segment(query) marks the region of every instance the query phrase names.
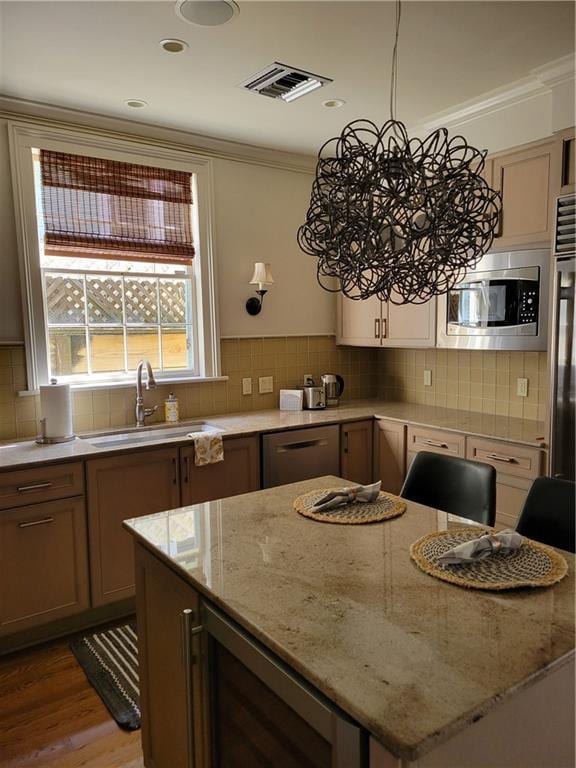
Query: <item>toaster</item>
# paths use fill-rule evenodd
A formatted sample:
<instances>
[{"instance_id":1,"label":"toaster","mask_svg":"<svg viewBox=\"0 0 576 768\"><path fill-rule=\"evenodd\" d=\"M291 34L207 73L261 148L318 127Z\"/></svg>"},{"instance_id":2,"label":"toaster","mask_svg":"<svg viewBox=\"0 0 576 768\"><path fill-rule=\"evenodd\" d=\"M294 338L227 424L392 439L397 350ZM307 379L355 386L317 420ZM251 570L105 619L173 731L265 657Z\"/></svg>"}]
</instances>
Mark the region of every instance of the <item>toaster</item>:
<instances>
[{"instance_id":1,"label":"toaster","mask_svg":"<svg viewBox=\"0 0 576 768\"><path fill-rule=\"evenodd\" d=\"M304 396L304 407L307 409L322 409L326 408L326 399L325 388L322 386L306 386L303 388Z\"/></svg>"}]
</instances>

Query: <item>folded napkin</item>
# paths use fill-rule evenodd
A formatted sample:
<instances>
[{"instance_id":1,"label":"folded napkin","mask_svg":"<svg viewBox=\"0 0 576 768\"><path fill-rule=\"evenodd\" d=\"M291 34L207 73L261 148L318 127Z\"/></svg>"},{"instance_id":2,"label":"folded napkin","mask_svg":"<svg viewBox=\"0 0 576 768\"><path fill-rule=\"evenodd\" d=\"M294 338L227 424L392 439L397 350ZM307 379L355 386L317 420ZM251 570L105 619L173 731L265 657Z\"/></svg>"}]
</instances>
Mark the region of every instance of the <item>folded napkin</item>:
<instances>
[{"instance_id":1,"label":"folded napkin","mask_svg":"<svg viewBox=\"0 0 576 768\"><path fill-rule=\"evenodd\" d=\"M515 531L505 530L500 532L486 534L456 546L446 552L438 558L437 564L448 565L467 563L478 561L497 553L505 554L519 549L522 544L523 537Z\"/></svg>"},{"instance_id":2,"label":"folded napkin","mask_svg":"<svg viewBox=\"0 0 576 768\"><path fill-rule=\"evenodd\" d=\"M221 434L207 433L197 432L199 433L192 432L186 436L193 439L194 449L194 462L196 466L202 466L217 463L224 460L223 441Z\"/></svg>"},{"instance_id":3,"label":"folded napkin","mask_svg":"<svg viewBox=\"0 0 576 768\"><path fill-rule=\"evenodd\" d=\"M324 512L355 502L374 502L378 497L381 486L381 481L377 483L365 486L358 486L347 488L336 489L327 493L316 501L315 505L310 510L315 513Z\"/></svg>"}]
</instances>

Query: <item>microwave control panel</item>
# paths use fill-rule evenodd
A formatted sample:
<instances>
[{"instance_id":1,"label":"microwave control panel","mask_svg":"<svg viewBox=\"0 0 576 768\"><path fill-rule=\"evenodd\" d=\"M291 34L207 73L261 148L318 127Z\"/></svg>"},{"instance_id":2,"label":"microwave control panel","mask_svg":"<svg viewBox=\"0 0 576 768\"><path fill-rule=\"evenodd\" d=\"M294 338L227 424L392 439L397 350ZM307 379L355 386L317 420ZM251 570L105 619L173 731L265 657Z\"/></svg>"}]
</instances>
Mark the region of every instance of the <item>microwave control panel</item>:
<instances>
[{"instance_id":1,"label":"microwave control panel","mask_svg":"<svg viewBox=\"0 0 576 768\"><path fill-rule=\"evenodd\" d=\"M538 290L534 287L527 287L520 290L518 320L521 325L532 323L536 323L538 320Z\"/></svg>"}]
</instances>

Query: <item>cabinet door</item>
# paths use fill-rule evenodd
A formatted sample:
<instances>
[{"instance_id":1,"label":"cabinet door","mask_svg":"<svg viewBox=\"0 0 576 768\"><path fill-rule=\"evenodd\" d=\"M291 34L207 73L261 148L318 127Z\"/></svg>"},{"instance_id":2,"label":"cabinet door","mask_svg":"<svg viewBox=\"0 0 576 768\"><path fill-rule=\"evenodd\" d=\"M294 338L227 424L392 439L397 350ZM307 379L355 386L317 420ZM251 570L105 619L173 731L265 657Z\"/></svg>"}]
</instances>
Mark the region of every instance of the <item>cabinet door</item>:
<instances>
[{"instance_id":1,"label":"cabinet door","mask_svg":"<svg viewBox=\"0 0 576 768\"><path fill-rule=\"evenodd\" d=\"M494 241L494 248L505 249L520 246L539 244L550 244L553 227L553 197L560 184L560 167L556 160L557 148L553 140L519 151L496 157L493 161L493 187L502 193L502 211L499 232Z\"/></svg>"},{"instance_id":2,"label":"cabinet door","mask_svg":"<svg viewBox=\"0 0 576 768\"><path fill-rule=\"evenodd\" d=\"M368 484L372 482L373 472L373 420L366 420L341 425L341 475L346 479L361 484Z\"/></svg>"},{"instance_id":3,"label":"cabinet door","mask_svg":"<svg viewBox=\"0 0 576 768\"><path fill-rule=\"evenodd\" d=\"M338 293L337 302L337 343L354 346L381 346L381 302L376 296L364 301L353 301Z\"/></svg>"},{"instance_id":4,"label":"cabinet door","mask_svg":"<svg viewBox=\"0 0 576 768\"><path fill-rule=\"evenodd\" d=\"M27 506L5 511L0 516L0 635L6 635L80 612L89 607L89 592L85 513L83 499L72 498Z\"/></svg>"},{"instance_id":5,"label":"cabinet door","mask_svg":"<svg viewBox=\"0 0 576 768\"><path fill-rule=\"evenodd\" d=\"M134 564L132 539L122 527L122 520L150 514L178 507L180 502L178 462L178 450L174 448L148 451L90 460L86 462L90 545L90 566L93 604L97 606L130 597L134 592Z\"/></svg>"},{"instance_id":6,"label":"cabinet door","mask_svg":"<svg viewBox=\"0 0 576 768\"><path fill-rule=\"evenodd\" d=\"M201 767L202 762L189 760L189 754L193 742L189 729L193 727L193 718L200 716L200 705L194 707L195 712L189 716L190 700L187 676L198 674L188 666L192 660L187 656L184 635L184 610L192 610L192 623L198 623L199 599L195 590L173 573L144 548L136 545L136 597L139 646L139 672L142 720L142 741L145 765L151 768L189 768L190 764Z\"/></svg>"},{"instance_id":7,"label":"cabinet door","mask_svg":"<svg viewBox=\"0 0 576 768\"><path fill-rule=\"evenodd\" d=\"M563 195L576 191L576 149L575 130L573 126L556 134L558 145L557 160L560 164L560 188L555 195Z\"/></svg>"},{"instance_id":8,"label":"cabinet door","mask_svg":"<svg viewBox=\"0 0 576 768\"><path fill-rule=\"evenodd\" d=\"M382 346L391 347L434 347L436 342L436 300L435 298L423 304L416 304L396 305L390 302L383 304L382 331Z\"/></svg>"},{"instance_id":9,"label":"cabinet door","mask_svg":"<svg viewBox=\"0 0 576 768\"><path fill-rule=\"evenodd\" d=\"M180 449L182 485L182 504L199 503L255 491L260 489L260 469L258 436L243 438L233 438L224 440L224 461L199 467L194 464L194 447L190 446Z\"/></svg>"},{"instance_id":10,"label":"cabinet door","mask_svg":"<svg viewBox=\"0 0 576 768\"><path fill-rule=\"evenodd\" d=\"M406 474L406 425L399 422L377 418L375 422L375 480L380 480L382 484L382 490L396 494L400 492Z\"/></svg>"}]
</instances>

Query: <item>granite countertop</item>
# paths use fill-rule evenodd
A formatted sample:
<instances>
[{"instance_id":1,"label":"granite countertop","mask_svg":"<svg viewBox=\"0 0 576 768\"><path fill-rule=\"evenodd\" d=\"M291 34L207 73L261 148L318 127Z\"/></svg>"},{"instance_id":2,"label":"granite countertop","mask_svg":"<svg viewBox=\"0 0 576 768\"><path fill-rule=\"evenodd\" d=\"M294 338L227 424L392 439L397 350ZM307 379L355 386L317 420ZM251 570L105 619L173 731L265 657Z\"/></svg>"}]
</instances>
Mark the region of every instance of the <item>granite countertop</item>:
<instances>
[{"instance_id":1,"label":"granite countertop","mask_svg":"<svg viewBox=\"0 0 576 768\"><path fill-rule=\"evenodd\" d=\"M394 754L413 761L466 727L504 699L574 657L574 556L566 554L570 574L553 588L491 593L468 590L434 579L420 571L409 558L409 546L423 534L467 522L410 502L404 516L371 526L328 525L309 520L292 511L293 498L311 489L350 484L331 476L130 520L125 527L177 572L349 714Z\"/></svg>"},{"instance_id":2,"label":"granite countertop","mask_svg":"<svg viewBox=\"0 0 576 768\"><path fill-rule=\"evenodd\" d=\"M338 423L366 418L379 417L425 426L467 433L473 435L510 441L531 446L545 447L545 428L542 422L497 416L401 402L391 402L374 399L345 403L335 409L289 412L276 409L210 416L183 421L176 425L150 424L149 428L183 426L201 421L219 428L224 436L235 436L255 434L323 424ZM0 470L37 465L49 462L59 462L155 447L166 444L177 445L191 442L187 437L165 439L161 436L142 445L133 444L101 447L90 444L89 436L109 434L111 429L83 434L81 438L69 443L50 445L38 445L33 441L13 441L0 443Z\"/></svg>"}]
</instances>

